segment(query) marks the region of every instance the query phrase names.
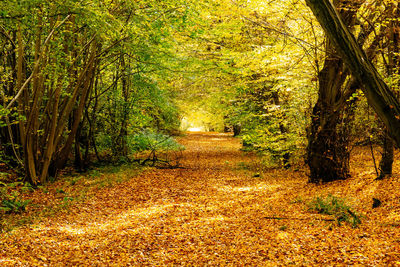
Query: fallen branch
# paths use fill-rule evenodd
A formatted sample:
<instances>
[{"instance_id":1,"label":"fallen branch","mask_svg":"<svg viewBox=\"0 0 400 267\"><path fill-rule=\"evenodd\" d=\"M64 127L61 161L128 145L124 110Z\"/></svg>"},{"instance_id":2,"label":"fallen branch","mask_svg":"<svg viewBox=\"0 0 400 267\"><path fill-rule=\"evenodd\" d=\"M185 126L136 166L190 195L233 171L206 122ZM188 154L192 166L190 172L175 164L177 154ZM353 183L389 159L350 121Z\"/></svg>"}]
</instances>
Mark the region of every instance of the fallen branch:
<instances>
[{"instance_id":1,"label":"fallen branch","mask_svg":"<svg viewBox=\"0 0 400 267\"><path fill-rule=\"evenodd\" d=\"M268 216L266 217L262 217L265 219L282 220L310 220L310 218L305 218L289 217L280 217L272 216ZM336 221L335 219L319 218L312 218L315 219L325 221Z\"/></svg>"}]
</instances>

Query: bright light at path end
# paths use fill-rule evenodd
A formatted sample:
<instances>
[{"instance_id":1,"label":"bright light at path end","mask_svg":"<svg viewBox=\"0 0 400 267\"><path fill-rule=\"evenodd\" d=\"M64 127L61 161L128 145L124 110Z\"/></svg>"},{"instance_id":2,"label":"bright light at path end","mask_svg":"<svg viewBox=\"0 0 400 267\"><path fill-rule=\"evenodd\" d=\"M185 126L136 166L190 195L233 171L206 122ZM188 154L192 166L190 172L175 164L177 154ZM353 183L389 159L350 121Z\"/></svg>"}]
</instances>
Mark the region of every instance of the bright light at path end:
<instances>
[{"instance_id":1,"label":"bright light at path end","mask_svg":"<svg viewBox=\"0 0 400 267\"><path fill-rule=\"evenodd\" d=\"M192 132L199 132L203 131L203 129L196 127L191 127L190 129L189 127L187 131Z\"/></svg>"}]
</instances>

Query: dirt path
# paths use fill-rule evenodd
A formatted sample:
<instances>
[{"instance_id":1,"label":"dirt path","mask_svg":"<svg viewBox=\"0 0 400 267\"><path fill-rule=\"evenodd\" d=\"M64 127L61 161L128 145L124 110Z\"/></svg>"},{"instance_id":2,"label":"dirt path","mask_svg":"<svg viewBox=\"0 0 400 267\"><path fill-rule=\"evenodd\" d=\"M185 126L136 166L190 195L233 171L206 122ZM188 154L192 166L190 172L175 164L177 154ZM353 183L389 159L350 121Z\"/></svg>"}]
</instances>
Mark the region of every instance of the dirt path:
<instances>
[{"instance_id":1,"label":"dirt path","mask_svg":"<svg viewBox=\"0 0 400 267\"><path fill-rule=\"evenodd\" d=\"M360 183L360 176L345 182L339 182L324 186L308 185L304 173L281 170L269 170L256 177L258 163L256 157L239 152L240 144L238 140L223 134L191 134L179 141L187 147L182 162L183 169L153 169L113 187L100 188L90 197L37 222L0 236L0 266L79 266L175 265L286 266L290 264L301 265L341 265L356 264L376 266L400 264L400 229L396 218L389 220L388 216L400 211L399 194L386 197L387 208L370 210L370 197L378 195L384 200L383 191L388 189L381 184L370 185L372 180L367 177ZM325 195L329 193L345 197L360 211L368 215L361 226L355 230L347 225L339 227L333 222L323 220L323 216L307 211L305 203L317 195ZM399 179L394 177L391 186L399 186ZM271 217L283 217L288 218L279 220Z\"/></svg>"}]
</instances>

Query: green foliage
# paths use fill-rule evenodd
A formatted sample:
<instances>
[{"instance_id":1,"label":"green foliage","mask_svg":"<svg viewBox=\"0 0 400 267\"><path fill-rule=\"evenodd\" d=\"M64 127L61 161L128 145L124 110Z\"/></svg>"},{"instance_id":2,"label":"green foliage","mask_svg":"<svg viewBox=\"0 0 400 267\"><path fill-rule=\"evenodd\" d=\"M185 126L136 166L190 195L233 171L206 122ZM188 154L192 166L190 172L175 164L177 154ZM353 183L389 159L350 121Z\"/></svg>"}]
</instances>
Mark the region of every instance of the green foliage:
<instances>
[{"instance_id":1,"label":"green foliage","mask_svg":"<svg viewBox=\"0 0 400 267\"><path fill-rule=\"evenodd\" d=\"M280 132L279 128L275 125L268 123L261 124L255 123L251 123L242 130L243 132L242 137L245 150L255 150L270 155L272 159L276 162L282 161L285 155L293 153L296 149L296 138L293 134L285 133Z\"/></svg>"},{"instance_id":2,"label":"green foliage","mask_svg":"<svg viewBox=\"0 0 400 267\"><path fill-rule=\"evenodd\" d=\"M177 108L171 100L171 96L164 90L160 86L152 77L144 73L126 76L126 82L130 83L131 87L125 88L122 81L114 80L106 81L106 87L108 87L108 82L118 85L111 91L107 92L107 101L101 101L101 110L104 111L100 113L102 125L97 125L96 137L96 141L98 145L99 151L105 151L112 152L113 156L117 160L125 158L132 152L129 143L134 135L138 133L142 128L150 129L154 131L173 132L179 127L179 121ZM111 73L119 70L109 69Z\"/></svg>"},{"instance_id":3,"label":"green foliage","mask_svg":"<svg viewBox=\"0 0 400 267\"><path fill-rule=\"evenodd\" d=\"M20 213L23 211L25 211L26 207L31 201L32 200L18 200L15 198L13 199L6 199L2 200L1 204L0 209L1 210L7 213Z\"/></svg>"},{"instance_id":4,"label":"green foliage","mask_svg":"<svg viewBox=\"0 0 400 267\"><path fill-rule=\"evenodd\" d=\"M132 150L136 152L136 160L142 165L149 164L154 167L154 166L162 168L175 168L179 166L182 155L182 150L184 150L184 146L181 145L174 140L171 136L160 133L153 132L149 131L144 131L140 133L133 136L130 142L130 146L132 147Z\"/></svg>"},{"instance_id":5,"label":"green foliage","mask_svg":"<svg viewBox=\"0 0 400 267\"><path fill-rule=\"evenodd\" d=\"M293 108L288 105L289 100L287 100L280 105L275 104L273 98L279 97L274 88L267 89L249 88L244 92L245 96L240 97L237 101L242 111L235 116L230 118L231 124L239 123L242 127L242 131L241 136L245 150L253 150L257 151L261 154L269 157L271 166L278 164L288 164L288 158L300 148L304 146L301 142L305 141L298 134L302 132L301 127L306 127L300 122L305 120ZM285 100L284 95L279 96ZM258 94L262 94L261 98Z\"/></svg>"},{"instance_id":6,"label":"green foliage","mask_svg":"<svg viewBox=\"0 0 400 267\"><path fill-rule=\"evenodd\" d=\"M82 177L74 177L76 178L72 178L69 183L70 183L71 186L75 185Z\"/></svg>"},{"instance_id":7,"label":"green foliage","mask_svg":"<svg viewBox=\"0 0 400 267\"><path fill-rule=\"evenodd\" d=\"M17 186L21 186L21 183L17 183L7 184L0 182L0 211L2 211L6 213L20 213L26 210L27 205L32 201L30 200L24 200L20 199L20 192L16 188ZM23 183L22 185L22 189L25 190L30 190L28 186L27 188Z\"/></svg>"},{"instance_id":8,"label":"green foliage","mask_svg":"<svg viewBox=\"0 0 400 267\"><path fill-rule=\"evenodd\" d=\"M101 176L102 174L99 170L95 169L93 170L92 170L88 173L88 177L90 177L90 179L93 179Z\"/></svg>"},{"instance_id":9,"label":"green foliage","mask_svg":"<svg viewBox=\"0 0 400 267\"><path fill-rule=\"evenodd\" d=\"M1 105L0 106L0 118L4 118L9 115L11 111L7 109ZM7 126L6 122L4 120L0 120L0 127L4 127ZM1 75L0 77L1 79Z\"/></svg>"},{"instance_id":10,"label":"green foliage","mask_svg":"<svg viewBox=\"0 0 400 267\"><path fill-rule=\"evenodd\" d=\"M282 231L286 231L288 228L288 226L284 225L283 225L279 227L279 230Z\"/></svg>"},{"instance_id":11,"label":"green foliage","mask_svg":"<svg viewBox=\"0 0 400 267\"><path fill-rule=\"evenodd\" d=\"M64 196L61 206L63 208L68 208L74 200L74 199L75 198L66 196L65 198Z\"/></svg>"},{"instance_id":12,"label":"green foliage","mask_svg":"<svg viewBox=\"0 0 400 267\"><path fill-rule=\"evenodd\" d=\"M24 192L33 192L35 190L31 184L27 182L26 182L22 184L21 190Z\"/></svg>"},{"instance_id":13,"label":"green foliage","mask_svg":"<svg viewBox=\"0 0 400 267\"><path fill-rule=\"evenodd\" d=\"M238 162L237 165L237 169L240 170L250 170L250 166L249 163L243 162Z\"/></svg>"},{"instance_id":14,"label":"green foliage","mask_svg":"<svg viewBox=\"0 0 400 267\"><path fill-rule=\"evenodd\" d=\"M65 194L65 191L62 189L56 189L56 193L63 194Z\"/></svg>"},{"instance_id":15,"label":"green foliage","mask_svg":"<svg viewBox=\"0 0 400 267\"><path fill-rule=\"evenodd\" d=\"M247 150L255 150L266 156L271 158L271 166L282 164L288 166L288 159L298 162L306 143L306 127L309 121L307 116L311 111L311 104L315 96L315 88L309 78L315 76L315 69L312 64L319 56L319 51L304 51L304 46L298 44L298 40L290 40L291 33L285 31L290 28L296 33L296 39L300 36L301 40L318 45L322 40L322 32L296 13L289 20L286 13L277 11L271 16L271 10L281 10L286 4L296 6L297 11L302 10L302 14L308 13L304 6L298 3L250 1L245 4L224 0L216 2L206 2L207 10L202 10L203 23L199 23L204 31L198 31L196 36L201 36L194 45L187 40L187 54L192 47L196 47L192 57L202 60L188 65L192 67L190 76L176 83L184 100L180 105L188 122L208 129L217 130L224 129L224 126L233 126L240 125L242 129L241 137ZM276 34L270 27L282 31L283 35Z\"/></svg>"},{"instance_id":16,"label":"green foliage","mask_svg":"<svg viewBox=\"0 0 400 267\"><path fill-rule=\"evenodd\" d=\"M46 149L59 152L63 147L69 152L64 140L74 135L74 131L66 128L66 117L84 97L85 87L90 89L83 114L79 114L81 123L78 138L83 148L88 148L84 161L89 161L90 152L101 152L111 154L115 160L122 159L129 154L126 144L128 136L137 133L140 129L147 128L165 132L172 132L179 127L178 112L172 97L167 90L171 68L176 60L173 34L184 30L190 21L189 14L191 10L188 2L179 0L143 1L128 0L124 1L87 0L43 1L32 0L22 1L0 1L0 18L3 34L0 38L1 53L0 80L3 86L0 98L0 124L2 147L0 154L7 143L6 155L0 155L0 162L15 163L14 158L25 154L19 136L24 136L14 124L26 122L29 114L35 114L32 124L40 126L34 136L38 148L34 173L25 166L24 173L37 182L37 176L44 172L42 180L49 180L47 170L43 172L40 168L55 165L43 163ZM16 112L16 102L9 108L5 108L16 95L17 65L21 45L24 60L22 84L37 65L37 71L43 79L38 83L33 79L26 83L26 99L31 99L34 82L41 97L31 107L38 108L38 112ZM55 148L52 150L47 143L53 117L56 127ZM11 142L3 118L8 117L13 126L14 140ZM44 110L57 110L58 114L45 115ZM91 54L96 54L95 63L89 60ZM50 155L51 161L61 161L56 157ZM14 143L15 154L8 143ZM38 52L51 51L38 57ZM54 100L59 91L59 101ZM26 161L22 157L21 166Z\"/></svg>"},{"instance_id":17,"label":"green foliage","mask_svg":"<svg viewBox=\"0 0 400 267\"><path fill-rule=\"evenodd\" d=\"M334 196L329 195L325 198L317 197L311 201L307 204L309 209L310 210L315 211L321 214L332 215L334 216L339 226L343 222L347 222L354 228L358 226L361 222L361 216L354 212L350 206L346 205L344 200Z\"/></svg>"},{"instance_id":18,"label":"green foliage","mask_svg":"<svg viewBox=\"0 0 400 267\"><path fill-rule=\"evenodd\" d=\"M149 131L144 131L138 134L133 135L130 141L130 145L133 151L137 152L148 151L181 151L185 147L175 141L171 136L160 133L157 133Z\"/></svg>"},{"instance_id":19,"label":"green foliage","mask_svg":"<svg viewBox=\"0 0 400 267\"><path fill-rule=\"evenodd\" d=\"M111 148L112 146L111 136L105 132L101 131L99 131L96 135L95 140L97 147L98 151L101 152L107 153Z\"/></svg>"},{"instance_id":20,"label":"green foliage","mask_svg":"<svg viewBox=\"0 0 400 267\"><path fill-rule=\"evenodd\" d=\"M3 180L8 178L9 174L10 173L0 172L0 180Z\"/></svg>"}]
</instances>

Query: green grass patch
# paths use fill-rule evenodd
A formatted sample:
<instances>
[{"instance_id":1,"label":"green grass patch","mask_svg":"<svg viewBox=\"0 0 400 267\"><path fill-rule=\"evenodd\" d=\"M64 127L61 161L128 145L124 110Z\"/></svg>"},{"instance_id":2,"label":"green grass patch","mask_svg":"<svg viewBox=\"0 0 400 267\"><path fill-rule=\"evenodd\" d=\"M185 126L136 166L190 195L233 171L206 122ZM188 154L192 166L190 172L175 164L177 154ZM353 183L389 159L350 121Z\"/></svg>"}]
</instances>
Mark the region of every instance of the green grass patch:
<instances>
[{"instance_id":1,"label":"green grass patch","mask_svg":"<svg viewBox=\"0 0 400 267\"><path fill-rule=\"evenodd\" d=\"M288 226L284 225L280 226L279 229L280 231L284 231L288 229Z\"/></svg>"},{"instance_id":2,"label":"green grass patch","mask_svg":"<svg viewBox=\"0 0 400 267\"><path fill-rule=\"evenodd\" d=\"M328 195L328 196L324 198L320 197L315 198L307 204L309 210L318 212L320 214L333 215L339 226L344 222L349 223L354 229L361 223L361 216L356 212L351 207L346 204L344 200L332 195Z\"/></svg>"}]
</instances>

